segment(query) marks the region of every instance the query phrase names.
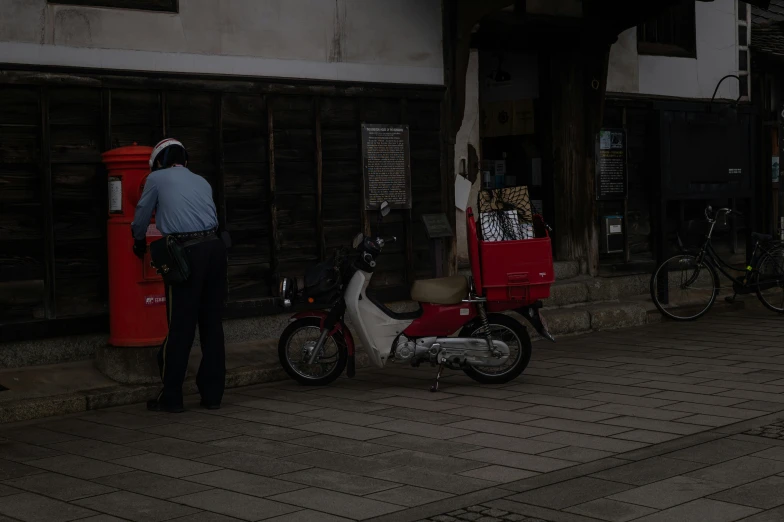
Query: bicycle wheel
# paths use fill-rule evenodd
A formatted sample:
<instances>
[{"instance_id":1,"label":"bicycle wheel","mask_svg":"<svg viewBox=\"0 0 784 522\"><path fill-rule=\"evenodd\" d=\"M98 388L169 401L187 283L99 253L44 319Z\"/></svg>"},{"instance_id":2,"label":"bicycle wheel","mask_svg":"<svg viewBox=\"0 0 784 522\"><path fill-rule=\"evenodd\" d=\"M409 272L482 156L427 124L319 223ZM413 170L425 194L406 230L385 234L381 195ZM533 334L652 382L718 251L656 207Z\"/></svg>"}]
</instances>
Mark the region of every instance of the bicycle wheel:
<instances>
[{"instance_id":1,"label":"bicycle wheel","mask_svg":"<svg viewBox=\"0 0 784 522\"><path fill-rule=\"evenodd\" d=\"M777 313L784 314L784 248L778 248L770 252L767 252L761 256L757 264L754 281L756 288L757 296L764 306Z\"/></svg>"},{"instance_id":2,"label":"bicycle wheel","mask_svg":"<svg viewBox=\"0 0 784 522\"><path fill-rule=\"evenodd\" d=\"M719 277L713 266L705 262L699 262L696 256L687 254L680 254L672 257L663 262L654 273L651 279L650 288L651 297L658 310L665 316L675 320L682 321L694 320L705 314L713 304L718 294L719 286Z\"/></svg>"}]
</instances>

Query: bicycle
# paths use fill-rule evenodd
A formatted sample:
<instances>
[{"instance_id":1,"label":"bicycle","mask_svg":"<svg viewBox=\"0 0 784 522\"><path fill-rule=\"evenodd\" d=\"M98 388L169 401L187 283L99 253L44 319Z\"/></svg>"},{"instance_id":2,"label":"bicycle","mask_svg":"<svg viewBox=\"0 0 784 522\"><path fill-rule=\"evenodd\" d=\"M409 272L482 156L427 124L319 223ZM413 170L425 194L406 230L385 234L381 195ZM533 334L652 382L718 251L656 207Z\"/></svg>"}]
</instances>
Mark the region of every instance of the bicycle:
<instances>
[{"instance_id":1,"label":"bicycle","mask_svg":"<svg viewBox=\"0 0 784 522\"><path fill-rule=\"evenodd\" d=\"M678 245L681 252L664 261L651 276L650 291L653 302L662 315L678 321L694 320L705 314L715 302L720 288L719 271L732 282L734 296L725 298L732 303L738 294L748 294L754 292L765 307L780 314L784 314L784 242L774 241L771 235L752 233L755 245L749 264L743 269L734 267L722 259L713 248L711 238L719 218L723 216L725 224L729 216L742 214L727 208L720 209L714 213L712 207L708 206L705 211L709 229L699 250L690 252L686 250L678 234ZM742 271L742 276L734 277L727 271Z\"/></svg>"}]
</instances>

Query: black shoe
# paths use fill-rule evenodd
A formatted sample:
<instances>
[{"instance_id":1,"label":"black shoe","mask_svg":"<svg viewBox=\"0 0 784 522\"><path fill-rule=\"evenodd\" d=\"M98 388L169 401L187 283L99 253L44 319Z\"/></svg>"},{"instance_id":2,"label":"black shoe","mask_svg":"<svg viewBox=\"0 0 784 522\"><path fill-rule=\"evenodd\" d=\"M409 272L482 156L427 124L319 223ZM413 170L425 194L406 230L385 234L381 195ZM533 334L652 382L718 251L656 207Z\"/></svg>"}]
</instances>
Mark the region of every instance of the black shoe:
<instances>
[{"instance_id":1,"label":"black shoe","mask_svg":"<svg viewBox=\"0 0 784 522\"><path fill-rule=\"evenodd\" d=\"M199 403L201 407L209 410L217 410L221 408L221 404L219 403L210 403L203 400Z\"/></svg>"},{"instance_id":2,"label":"black shoe","mask_svg":"<svg viewBox=\"0 0 784 522\"><path fill-rule=\"evenodd\" d=\"M161 412L176 413L180 413L185 412L185 408L181 405L177 406L170 406L155 399L147 400L147 409L150 411Z\"/></svg>"}]
</instances>

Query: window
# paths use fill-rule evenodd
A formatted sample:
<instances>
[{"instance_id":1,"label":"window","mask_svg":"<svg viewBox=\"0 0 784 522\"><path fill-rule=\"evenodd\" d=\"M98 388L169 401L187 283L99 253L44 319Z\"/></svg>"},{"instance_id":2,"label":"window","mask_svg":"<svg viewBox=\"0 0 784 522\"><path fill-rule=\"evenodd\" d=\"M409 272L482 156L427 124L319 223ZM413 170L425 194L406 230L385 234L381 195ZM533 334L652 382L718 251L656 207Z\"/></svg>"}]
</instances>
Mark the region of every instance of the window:
<instances>
[{"instance_id":1,"label":"window","mask_svg":"<svg viewBox=\"0 0 784 522\"><path fill-rule=\"evenodd\" d=\"M178 0L47 0L51 4L59 4L76 6L97 7L104 7L126 9L149 10L153 11L178 12Z\"/></svg>"},{"instance_id":2,"label":"window","mask_svg":"<svg viewBox=\"0 0 784 522\"><path fill-rule=\"evenodd\" d=\"M696 57L695 0L689 0L674 6L662 13L657 17L638 26L638 53L642 54L697 58Z\"/></svg>"},{"instance_id":3,"label":"window","mask_svg":"<svg viewBox=\"0 0 784 522\"><path fill-rule=\"evenodd\" d=\"M738 1L738 20L741 21L746 22L747 18L747 13L748 7L745 1Z\"/></svg>"}]
</instances>

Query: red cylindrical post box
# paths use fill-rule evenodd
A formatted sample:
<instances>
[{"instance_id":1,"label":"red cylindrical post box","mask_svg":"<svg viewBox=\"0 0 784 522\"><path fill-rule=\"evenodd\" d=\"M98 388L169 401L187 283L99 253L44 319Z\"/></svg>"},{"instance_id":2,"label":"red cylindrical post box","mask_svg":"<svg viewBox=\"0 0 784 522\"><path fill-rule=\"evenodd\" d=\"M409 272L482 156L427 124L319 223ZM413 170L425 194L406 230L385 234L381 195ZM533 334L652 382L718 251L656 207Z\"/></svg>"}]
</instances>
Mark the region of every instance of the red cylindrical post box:
<instances>
[{"instance_id":1,"label":"red cylindrical post box","mask_svg":"<svg viewBox=\"0 0 784 522\"><path fill-rule=\"evenodd\" d=\"M107 228L109 292L110 330L109 345L114 346L129 346L138 347L160 345L167 334L166 298L163 280L150 263L149 247L143 262L132 251L134 240L129 226L133 220L135 207L142 193L144 181L149 173L148 161L153 148L133 145L112 150L103 154L103 159L108 171L109 218ZM147 229L147 244L162 236L153 223Z\"/></svg>"}]
</instances>

